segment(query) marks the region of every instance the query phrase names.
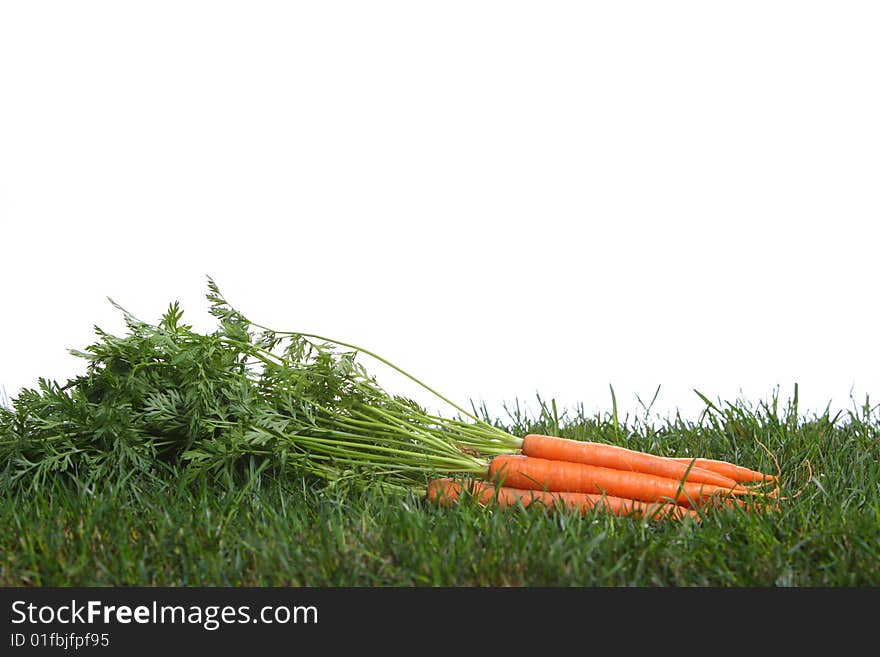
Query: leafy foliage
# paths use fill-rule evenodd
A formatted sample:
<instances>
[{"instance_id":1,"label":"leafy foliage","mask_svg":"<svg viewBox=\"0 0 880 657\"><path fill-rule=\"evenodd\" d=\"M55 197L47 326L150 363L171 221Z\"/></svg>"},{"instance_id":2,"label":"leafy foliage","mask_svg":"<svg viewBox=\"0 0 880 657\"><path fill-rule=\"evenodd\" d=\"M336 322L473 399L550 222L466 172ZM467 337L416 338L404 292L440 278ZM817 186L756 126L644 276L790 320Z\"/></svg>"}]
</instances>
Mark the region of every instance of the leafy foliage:
<instances>
[{"instance_id":1,"label":"leafy foliage","mask_svg":"<svg viewBox=\"0 0 880 657\"><path fill-rule=\"evenodd\" d=\"M256 326L227 303L211 279L207 299L219 325L213 333L201 334L183 322L183 311L175 301L156 324L144 322L110 300L123 313L127 334L120 338L95 327L98 340L84 349L70 351L88 362L85 373L62 384L41 378L36 389L24 389L8 408L0 408L0 460L4 465L0 485L39 488L60 474L80 483L105 480L130 481L181 476L190 480L204 476L233 484L255 472L289 470L313 480L332 481L355 477L381 479L388 485L404 485L424 477L433 469L477 471L485 465L471 453L483 443L489 448L508 436L501 430L482 423L431 416L415 402L387 393L357 359L357 349L341 350L337 344Z\"/></svg>"}]
</instances>

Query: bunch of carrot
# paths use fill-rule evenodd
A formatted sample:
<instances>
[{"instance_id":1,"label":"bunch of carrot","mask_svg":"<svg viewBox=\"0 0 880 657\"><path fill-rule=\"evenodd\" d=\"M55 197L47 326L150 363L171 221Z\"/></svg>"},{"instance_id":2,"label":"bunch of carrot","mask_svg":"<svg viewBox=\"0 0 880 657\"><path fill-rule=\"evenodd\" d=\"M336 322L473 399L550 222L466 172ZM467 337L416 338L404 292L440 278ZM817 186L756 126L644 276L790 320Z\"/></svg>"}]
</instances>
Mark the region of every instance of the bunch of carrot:
<instances>
[{"instance_id":1,"label":"bunch of carrot","mask_svg":"<svg viewBox=\"0 0 880 657\"><path fill-rule=\"evenodd\" d=\"M585 511L596 508L616 514L655 518L700 517L695 509L719 504L744 504L746 496L775 497L778 477L724 461L711 459L665 457L611 445L529 433L522 441L521 454L498 454L491 459L484 479L457 480L450 478L435 478L428 485L428 499L441 504L455 504L466 494L485 506L491 503L504 506L541 504L546 507L558 506Z\"/></svg>"}]
</instances>

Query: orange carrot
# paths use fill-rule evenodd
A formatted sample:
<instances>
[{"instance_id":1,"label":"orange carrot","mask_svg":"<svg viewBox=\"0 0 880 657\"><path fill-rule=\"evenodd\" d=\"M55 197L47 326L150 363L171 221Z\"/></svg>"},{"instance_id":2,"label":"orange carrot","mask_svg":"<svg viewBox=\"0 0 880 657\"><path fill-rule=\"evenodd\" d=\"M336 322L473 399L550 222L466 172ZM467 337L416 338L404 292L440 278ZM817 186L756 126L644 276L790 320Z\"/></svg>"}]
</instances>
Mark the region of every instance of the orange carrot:
<instances>
[{"instance_id":1,"label":"orange carrot","mask_svg":"<svg viewBox=\"0 0 880 657\"><path fill-rule=\"evenodd\" d=\"M501 507L509 507L521 502L526 508L535 502L547 508L560 504L567 509L578 510L585 514L589 509L597 508L620 516L631 515L635 517L662 518L679 518L690 516L699 520L699 515L694 511L675 504L660 502L650 503L604 495L560 491L556 492L521 489L505 486L497 486L489 482L473 481L462 483L446 478L433 480L429 483L428 496L430 500L442 505L451 505L458 502L464 490L475 497L481 505L497 504Z\"/></svg>"},{"instance_id":2,"label":"orange carrot","mask_svg":"<svg viewBox=\"0 0 880 657\"><path fill-rule=\"evenodd\" d=\"M524 455L553 460L577 462L614 469L651 474L674 479L732 488L736 486L737 481L717 472L667 458L621 447L601 443L575 440L537 434L529 434L524 437L521 450Z\"/></svg>"},{"instance_id":3,"label":"orange carrot","mask_svg":"<svg viewBox=\"0 0 880 657\"><path fill-rule=\"evenodd\" d=\"M489 479L510 487L560 492L564 491L606 495L650 502L673 501L681 505L691 506L691 501L698 504L713 495L723 496L750 493L749 489L738 484L732 487L727 487L684 481L638 472L626 471L581 463L545 459L518 454L514 455L499 455L492 458L489 465Z\"/></svg>"},{"instance_id":4,"label":"orange carrot","mask_svg":"<svg viewBox=\"0 0 880 657\"><path fill-rule=\"evenodd\" d=\"M722 460L718 460L702 458L680 457L668 457L670 461L686 464L693 464L694 467L713 471L741 483L745 483L767 481L777 481L776 476L757 471Z\"/></svg>"}]
</instances>

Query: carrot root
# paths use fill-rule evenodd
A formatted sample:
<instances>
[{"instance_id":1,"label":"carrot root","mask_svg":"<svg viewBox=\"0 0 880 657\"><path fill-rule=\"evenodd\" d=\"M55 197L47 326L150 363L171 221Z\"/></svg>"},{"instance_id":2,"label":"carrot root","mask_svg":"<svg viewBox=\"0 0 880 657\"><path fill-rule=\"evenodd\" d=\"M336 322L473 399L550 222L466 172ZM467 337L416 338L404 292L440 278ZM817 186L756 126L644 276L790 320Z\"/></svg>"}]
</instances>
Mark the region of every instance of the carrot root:
<instances>
[{"instance_id":1,"label":"carrot root","mask_svg":"<svg viewBox=\"0 0 880 657\"><path fill-rule=\"evenodd\" d=\"M474 480L463 483L447 478L431 480L428 487L428 496L431 501L443 505L450 506L459 502L463 493L472 496L482 506L496 504L500 507L511 507L520 503L525 507L536 505L549 509L559 505L563 508L584 513L595 508L620 516L631 516L651 519L692 517L699 520L699 513L675 504L661 502L647 503L642 501L598 494L579 493L566 491L542 491L497 485L492 483Z\"/></svg>"},{"instance_id":2,"label":"carrot root","mask_svg":"<svg viewBox=\"0 0 880 657\"><path fill-rule=\"evenodd\" d=\"M766 482L775 482L779 479L777 476L754 470L725 461L721 460L691 457L667 457L672 461L680 463L691 463L695 467L713 471L741 483Z\"/></svg>"},{"instance_id":3,"label":"carrot root","mask_svg":"<svg viewBox=\"0 0 880 657\"><path fill-rule=\"evenodd\" d=\"M759 494L740 484L729 487L684 481L644 473L619 470L575 462L557 461L522 455L498 455L491 460L489 466L489 479L504 486L527 489L598 494L650 502L674 502L686 506L690 506L714 495L720 496L754 494Z\"/></svg>"},{"instance_id":4,"label":"carrot root","mask_svg":"<svg viewBox=\"0 0 880 657\"><path fill-rule=\"evenodd\" d=\"M575 440L537 434L529 434L524 437L521 451L523 455L552 460L576 462L618 470L637 472L697 483L709 484L732 489L737 484L736 480L722 473L693 464L617 446L601 443Z\"/></svg>"}]
</instances>

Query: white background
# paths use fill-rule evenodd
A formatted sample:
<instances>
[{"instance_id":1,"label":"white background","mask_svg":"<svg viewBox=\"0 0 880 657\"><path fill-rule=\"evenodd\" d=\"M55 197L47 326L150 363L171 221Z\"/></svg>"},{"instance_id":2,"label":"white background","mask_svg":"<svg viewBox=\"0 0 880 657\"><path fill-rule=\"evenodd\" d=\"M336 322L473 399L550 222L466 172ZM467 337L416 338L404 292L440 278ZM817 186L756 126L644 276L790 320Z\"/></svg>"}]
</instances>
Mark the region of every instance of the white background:
<instances>
[{"instance_id":1,"label":"white background","mask_svg":"<svg viewBox=\"0 0 880 657\"><path fill-rule=\"evenodd\" d=\"M317 332L372 348L460 402L534 402L536 395L591 412L610 412L612 385L622 412L637 412L661 388L653 411L694 417L703 406L694 388L716 400L788 398L798 382L803 412L852 407L879 392L877 256L880 200L880 6L875 2L456 2L190 2L25 2L0 3L0 313L0 382L10 397L42 376L63 381L83 368L66 350L91 343L93 325L122 330L109 296L143 319L156 320L171 300L180 300L191 324L211 330L205 297L207 274L246 316L279 329ZM393 389L420 397L398 380L383 379Z\"/></svg>"}]
</instances>

